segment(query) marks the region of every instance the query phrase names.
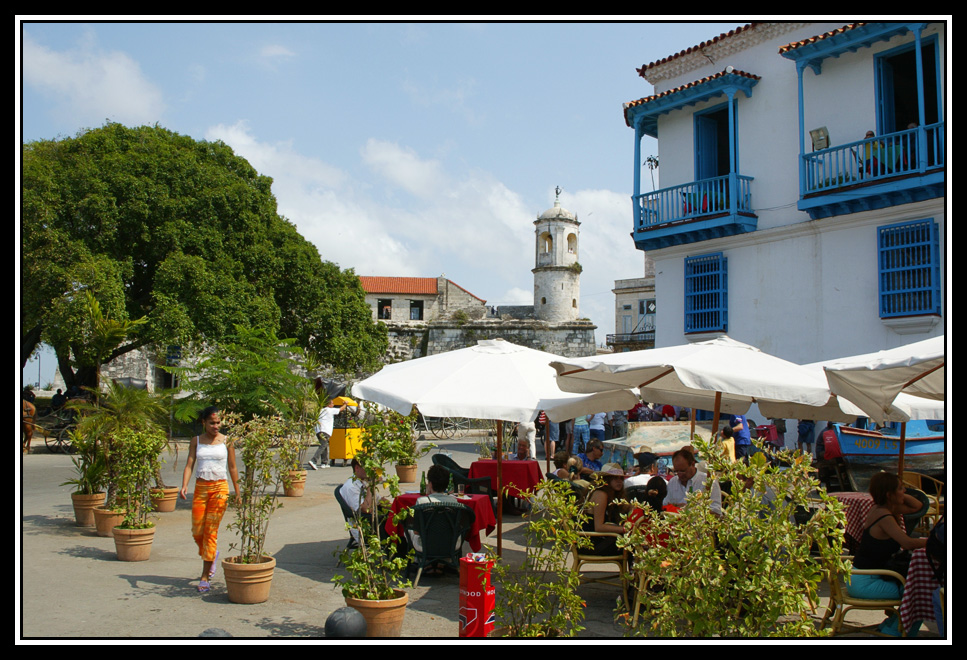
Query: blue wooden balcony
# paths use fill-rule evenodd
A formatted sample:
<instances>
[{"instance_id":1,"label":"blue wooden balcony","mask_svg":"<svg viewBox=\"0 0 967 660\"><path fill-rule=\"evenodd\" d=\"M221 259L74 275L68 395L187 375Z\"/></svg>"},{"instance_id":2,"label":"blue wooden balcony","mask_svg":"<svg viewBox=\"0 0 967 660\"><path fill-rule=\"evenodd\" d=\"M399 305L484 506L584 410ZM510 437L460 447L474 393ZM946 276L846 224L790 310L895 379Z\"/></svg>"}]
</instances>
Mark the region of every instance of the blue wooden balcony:
<instances>
[{"instance_id":1,"label":"blue wooden balcony","mask_svg":"<svg viewBox=\"0 0 967 660\"><path fill-rule=\"evenodd\" d=\"M805 154L801 157L799 209L807 212L814 219L874 209L943 196L945 185L945 153L944 122L874 137Z\"/></svg>"},{"instance_id":2,"label":"blue wooden balcony","mask_svg":"<svg viewBox=\"0 0 967 660\"><path fill-rule=\"evenodd\" d=\"M633 235L637 248L646 251L754 231L757 225L757 218L753 211L751 200L752 177L732 174L688 183L634 196L635 226Z\"/></svg>"}]
</instances>

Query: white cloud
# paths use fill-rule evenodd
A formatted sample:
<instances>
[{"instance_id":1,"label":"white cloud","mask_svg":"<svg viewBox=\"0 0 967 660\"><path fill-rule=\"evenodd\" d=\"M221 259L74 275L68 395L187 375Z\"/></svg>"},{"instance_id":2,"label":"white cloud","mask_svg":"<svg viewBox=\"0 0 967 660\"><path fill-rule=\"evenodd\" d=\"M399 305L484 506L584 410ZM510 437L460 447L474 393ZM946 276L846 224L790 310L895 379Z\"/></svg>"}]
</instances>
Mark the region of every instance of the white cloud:
<instances>
[{"instance_id":1,"label":"white cloud","mask_svg":"<svg viewBox=\"0 0 967 660\"><path fill-rule=\"evenodd\" d=\"M267 45L260 48L260 53L263 58L280 59L287 59L295 57L295 53L286 47L281 45Z\"/></svg>"},{"instance_id":2,"label":"white cloud","mask_svg":"<svg viewBox=\"0 0 967 660\"><path fill-rule=\"evenodd\" d=\"M270 144L259 141L244 122L210 128L205 139L222 139L261 173L272 177L280 213L296 224L301 234L316 245L324 258L363 275L436 276L442 274L494 305L527 305L533 302L534 219L544 208L529 208L520 195L485 171L449 172L441 161L423 158L417 152L399 144L369 139L359 152L372 177L360 180L318 158L302 156L290 142ZM581 314L598 324L597 341L614 330L614 280L643 276L642 254L629 245L629 204L627 195L605 190L585 190L561 196L562 206L580 215Z\"/></svg>"},{"instance_id":3,"label":"white cloud","mask_svg":"<svg viewBox=\"0 0 967 660\"><path fill-rule=\"evenodd\" d=\"M421 160L413 150L402 148L397 144L370 138L361 151L362 160L376 173L415 196L426 199L445 191L447 184L446 178L438 162L431 160Z\"/></svg>"},{"instance_id":4,"label":"white cloud","mask_svg":"<svg viewBox=\"0 0 967 660\"><path fill-rule=\"evenodd\" d=\"M100 126L106 118L129 125L149 124L161 121L166 108L160 89L145 77L138 63L126 54L118 51L102 52L90 38L78 48L60 51L52 50L37 43L25 34L23 38L23 81L49 97L53 102L53 113L60 119L81 126Z\"/></svg>"}]
</instances>

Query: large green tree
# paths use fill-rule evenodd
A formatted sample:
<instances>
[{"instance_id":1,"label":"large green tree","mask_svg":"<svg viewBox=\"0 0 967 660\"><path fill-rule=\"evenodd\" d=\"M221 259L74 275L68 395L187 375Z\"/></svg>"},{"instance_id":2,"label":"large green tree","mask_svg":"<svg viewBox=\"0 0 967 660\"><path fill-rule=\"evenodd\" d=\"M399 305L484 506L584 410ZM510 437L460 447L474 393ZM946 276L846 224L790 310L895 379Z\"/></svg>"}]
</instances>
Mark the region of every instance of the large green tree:
<instances>
[{"instance_id":1,"label":"large green tree","mask_svg":"<svg viewBox=\"0 0 967 660\"><path fill-rule=\"evenodd\" d=\"M42 341L54 346L66 384L92 385L94 376L68 359L82 352L83 336L73 330L71 319L79 291L90 290L115 320L146 319L107 359L150 344L187 344L194 341L220 341L238 326L269 329L311 351L342 372L374 366L388 345L384 326L373 323L358 277L321 258L316 248L299 234L293 224L278 214L270 177L263 176L222 142L198 141L157 126L128 127L110 123L68 139L35 141L23 145L22 298L21 363L25 362Z\"/></svg>"}]
</instances>

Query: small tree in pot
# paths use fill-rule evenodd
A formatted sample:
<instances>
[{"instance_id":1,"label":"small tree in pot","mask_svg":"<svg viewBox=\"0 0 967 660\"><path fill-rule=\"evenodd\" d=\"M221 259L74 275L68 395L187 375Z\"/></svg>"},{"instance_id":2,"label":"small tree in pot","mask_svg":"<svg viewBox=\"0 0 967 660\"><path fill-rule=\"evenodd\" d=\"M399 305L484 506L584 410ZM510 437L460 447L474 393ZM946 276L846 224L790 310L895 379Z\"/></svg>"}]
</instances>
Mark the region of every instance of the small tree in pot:
<instances>
[{"instance_id":1,"label":"small tree in pot","mask_svg":"<svg viewBox=\"0 0 967 660\"><path fill-rule=\"evenodd\" d=\"M231 502L236 518L225 527L236 532L237 541L230 544L230 550L238 550L240 554L224 559L223 564L229 599L237 603L258 603L267 600L276 561L265 550L267 532L271 516L283 504L278 497L287 479L290 464L299 447L290 441L292 427L280 416L254 416L242 422L235 413L225 413L222 423L229 429L227 434L243 466L238 485L239 489L238 497Z\"/></svg>"},{"instance_id":2,"label":"small tree in pot","mask_svg":"<svg viewBox=\"0 0 967 660\"><path fill-rule=\"evenodd\" d=\"M143 429L119 429L114 438L114 463L117 482L118 502L125 510L123 522L112 530L119 559L125 561L139 561L149 559L155 524L147 519L152 507L152 500L150 489L156 472L159 468L159 456L166 444L166 436L159 427L148 427Z\"/></svg>"},{"instance_id":3,"label":"small tree in pot","mask_svg":"<svg viewBox=\"0 0 967 660\"><path fill-rule=\"evenodd\" d=\"M341 552L340 560L350 575L338 575L333 578L334 585L340 586L348 605L360 611L367 619L367 636L399 636L408 596L404 590L413 584L404 577L413 552L403 555L399 549L400 540L396 535L387 536L381 533L388 513L384 504L377 498L377 491L381 483L387 487L392 498L399 495L399 477L386 475L386 466L398 452L397 443L402 433L398 419L374 413L367 422L360 451L355 456L365 476L363 487L368 491L368 500L373 503L369 515L357 510L354 525L358 531L359 543L357 549L347 549ZM411 512L407 509L397 514L392 523L398 524ZM406 425L406 434L410 433L411 426ZM369 412L376 413L371 406ZM397 418L408 419L396 414Z\"/></svg>"},{"instance_id":4,"label":"small tree in pot","mask_svg":"<svg viewBox=\"0 0 967 660\"><path fill-rule=\"evenodd\" d=\"M70 432L73 449L78 453L71 457L75 471L75 477L60 484L62 486L71 485L75 488L71 494L77 526L94 526L93 508L102 505L106 496L103 491L106 475L106 464L104 456L98 449L96 439L75 430Z\"/></svg>"},{"instance_id":5,"label":"small tree in pot","mask_svg":"<svg viewBox=\"0 0 967 660\"><path fill-rule=\"evenodd\" d=\"M534 503L525 531L526 545L524 559L520 566L513 566L493 555L494 566L492 575L496 590L495 612L500 624L499 634L505 637L572 637L583 629L585 603L577 592L581 577L571 564L570 553L573 547L589 547L591 542L578 534L589 516L578 501L569 483L562 480L548 480L521 494Z\"/></svg>"}]
</instances>

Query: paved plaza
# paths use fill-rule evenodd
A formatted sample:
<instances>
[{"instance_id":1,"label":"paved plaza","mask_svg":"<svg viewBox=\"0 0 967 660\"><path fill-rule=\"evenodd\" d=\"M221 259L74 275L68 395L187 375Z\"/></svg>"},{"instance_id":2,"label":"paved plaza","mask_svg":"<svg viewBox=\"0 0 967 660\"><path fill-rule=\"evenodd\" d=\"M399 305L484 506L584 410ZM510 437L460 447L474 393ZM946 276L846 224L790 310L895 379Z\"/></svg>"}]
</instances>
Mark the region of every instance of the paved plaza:
<instances>
[{"instance_id":1,"label":"paved plaza","mask_svg":"<svg viewBox=\"0 0 967 660\"><path fill-rule=\"evenodd\" d=\"M278 561L268 602L251 606L229 603L220 569L215 576L210 594L198 594L196 586L201 563L190 534L190 501L179 500L175 512L156 515L157 530L149 561L131 563L117 561L113 539L97 536L93 528L75 526L68 487L58 485L74 476L70 457L46 453L42 438L30 455L23 456L20 488L21 512L18 619L20 641L108 640L128 638L182 640L216 633L234 638L323 639L326 619L346 603L330 579L339 572L334 552L344 548L348 536L332 491L351 475L349 466L309 472L304 497L284 499L284 506L273 515L268 534L268 549ZM422 578L419 587L411 590L400 643L422 640L459 642L458 636L459 578L455 575ZM612 621L617 588L604 585L583 585L580 591L588 603L583 639L621 638L622 632ZM505 515L503 543L504 557L510 561L521 560L522 518ZM460 465L469 465L477 454L473 437L439 443ZM177 457L168 454L163 476L168 485L180 485L187 445L181 445ZM223 529L231 513L223 523L218 544L224 557L234 536ZM935 626L930 622L920 637L937 639ZM419 461L421 470L431 466L430 454ZM882 619L882 613L869 613L870 622ZM496 531L484 543L496 546ZM825 596L817 616L825 610Z\"/></svg>"}]
</instances>

